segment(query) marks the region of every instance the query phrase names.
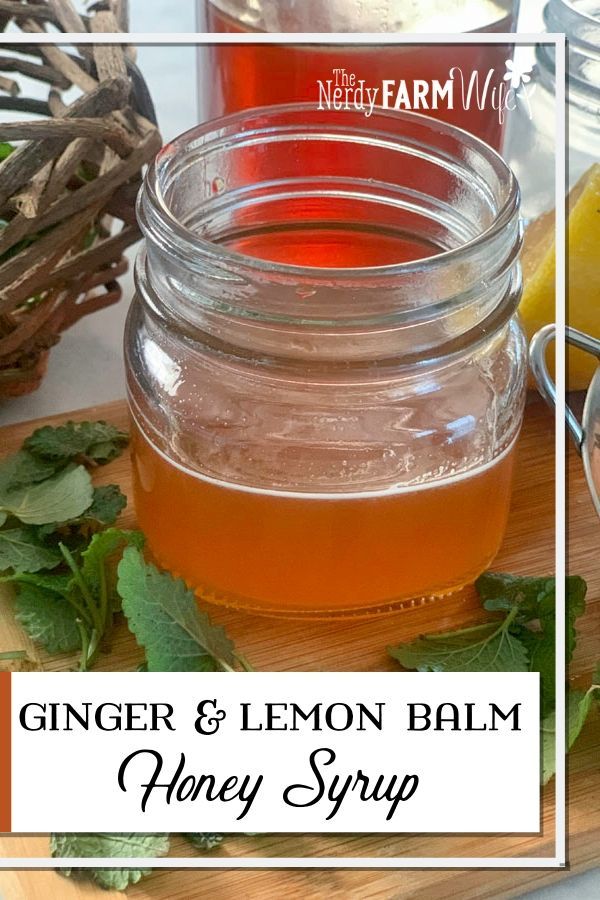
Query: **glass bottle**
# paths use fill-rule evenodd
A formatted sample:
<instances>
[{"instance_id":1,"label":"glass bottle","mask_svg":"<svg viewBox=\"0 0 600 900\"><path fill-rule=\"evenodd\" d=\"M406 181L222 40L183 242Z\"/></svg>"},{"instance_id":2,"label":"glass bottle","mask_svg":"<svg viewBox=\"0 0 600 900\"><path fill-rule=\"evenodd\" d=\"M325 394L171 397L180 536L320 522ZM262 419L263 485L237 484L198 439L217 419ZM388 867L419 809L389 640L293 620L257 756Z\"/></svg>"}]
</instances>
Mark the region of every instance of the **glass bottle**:
<instances>
[{"instance_id":1,"label":"glass bottle","mask_svg":"<svg viewBox=\"0 0 600 900\"><path fill-rule=\"evenodd\" d=\"M544 8L544 20L547 31L552 33L565 32L567 39L567 112L568 188L572 187L589 167L600 159L600 3L596 0L550 0ZM517 108L508 116L504 153L518 178L522 194L522 212L527 221L555 207L555 53L553 44L541 44L536 47L534 68L529 81L517 93Z\"/></svg>"},{"instance_id":2,"label":"glass bottle","mask_svg":"<svg viewBox=\"0 0 600 900\"><path fill-rule=\"evenodd\" d=\"M202 118L212 118L247 108L280 103L318 100L318 82L331 78L334 71L343 69L372 86L380 85L386 79L445 81L454 65L460 67L465 73L478 72L481 82L493 70L491 86L500 89L506 71L505 62L513 53L512 45L491 44L435 45L287 45L248 44L244 45L205 45L199 48L200 96ZM455 0L450 4L445 0L367 0L279 0L199 0L199 30L232 33L272 32L424 33L509 32L515 30L519 0ZM469 109L440 107L434 115L477 134L498 150L504 128L488 105L480 110L474 102Z\"/></svg>"}]
</instances>

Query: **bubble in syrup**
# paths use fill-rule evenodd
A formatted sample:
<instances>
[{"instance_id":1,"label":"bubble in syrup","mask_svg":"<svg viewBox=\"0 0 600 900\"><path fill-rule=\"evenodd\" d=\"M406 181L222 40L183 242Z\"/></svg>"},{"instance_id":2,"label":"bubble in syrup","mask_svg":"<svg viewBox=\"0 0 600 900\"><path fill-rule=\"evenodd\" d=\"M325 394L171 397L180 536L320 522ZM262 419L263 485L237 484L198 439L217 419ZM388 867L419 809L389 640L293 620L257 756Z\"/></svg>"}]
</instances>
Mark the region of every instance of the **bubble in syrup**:
<instances>
[{"instance_id":1,"label":"bubble in syrup","mask_svg":"<svg viewBox=\"0 0 600 900\"><path fill-rule=\"evenodd\" d=\"M302 299L308 299L316 294L316 289L307 288L301 287L296 287L296 295Z\"/></svg>"}]
</instances>

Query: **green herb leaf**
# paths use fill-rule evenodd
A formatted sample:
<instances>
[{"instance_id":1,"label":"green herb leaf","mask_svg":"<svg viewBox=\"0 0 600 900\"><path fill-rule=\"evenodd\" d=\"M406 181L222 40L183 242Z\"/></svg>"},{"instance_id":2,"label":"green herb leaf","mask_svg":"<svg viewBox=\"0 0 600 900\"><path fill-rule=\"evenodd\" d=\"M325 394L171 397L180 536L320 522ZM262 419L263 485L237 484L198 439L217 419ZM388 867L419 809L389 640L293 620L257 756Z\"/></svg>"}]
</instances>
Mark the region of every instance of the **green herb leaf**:
<instances>
[{"instance_id":1,"label":"green herb leaf","mask_svg":"<svg viewBox=\"0 0 600 900\"><path fill-rule=\"evenodd\" d=\"M169 839L167 834L103 834L59 834L51 834L51 853L54 858L85 857L140 857L155 858L165 856L169 849ZM120 868L106 868L86 869L60 869L61 873L69 877L74 872L83 877L86 876L97 882L102 888L123 891L130 885L138 883L142 877L150 874L151 868L132 869Z\"/></svg>"},{"instance_id":2,"label":"green herb leaf","mask_svg":"<svg viewBox=\"0 0 600 900\"><path fill-rule=\"evenodd\" d=\"M69 574L35 573L18 572L12 575L5 576L0 578L0 582L12 583L16 585L27 584L37 587L44 591L48 591L65 597L70 589L72 579Z\"/></svg>"},{"instance_id":3,"label":"green herb leaf","mask_svg":"<svg viewBox=\"0 0 600 900\"><path fill-rule=\"evenodd\" d=\"M458 631L422 636L413 642L388 649L389 654L406 668L427 672L445 671L450 672L514 672L527 671L528 667L527 651L522 643L509 630L509 616L502 623L494 622Z\"/></svg>"},{"instance_id":4,"label":"green herb leaf","mask_svg":"<svg viewBox=\"0 0 600 900\"><path fill-rule=\"evenodd\" d=\"M82 565L81 574L93 593L97 593L101 587L102 576L101 569L107 561L125 544L140 549L144 546L144 535L139 531L110 528L93 535L88 546L81 554Z\"/></svg>"},{"instance_id":5,"label":"green herb leaf","mask_svg":"<svg viewBox=\"0 0 600 900\"><path fill-rule=\"evenodd\" d=\"M536 632L526 628L522 628L519 633L519 639L527 649L529 657L529 671L540 673L540 714L543 719L554 708L555 702L555 641L553 632L543 631Z\"/></svg>"},{"instance_id":6,"label":"green herb leaf","mask_svg":"<svg viewBox=\"0 0 600 900\"><path fill-rule=\"evenodd\" d=\"M555 591L540 600L538 613L540 632L529 632L531 671L540 671L541 681L541 714L544 719L555 706L555 668L556 614ZM569 576L566 580L566 663L570 663L576 644L576 620L585 610L585 596L587 588L585 581L577 576Z\"/></svg>"},{"instance_id":7,"label":"green herb leaf","mask_svg":"<svg viewBox=\"0 0 600 900\"><path fill-rule=\"evenodd\" d=\"M577 635L575 625L577 619L585 612L587 587L585 580L578 576L567 576L566 581L566 604L567 624L566 645L567 663L570 662L575 648ZM546 611L543 607L540 612L540 619L544 627L547 617L551 620L553 627L555 622L555 603Z\"/></svg>"},{"instance_id":8,"label":"green herb leaf","mask_svg":"<svg viewBox=\"0 0 600 900\"><path fill-rule=\"evenodd\" d=\"M223 842L224 835L220 833L184 833L183 836L197 849L205 851L211 850L219 846Z\"/></svg>"},{"instance_id":9,"label":"green herb leaf","mask_svg":"<svg viewBox=\"0 0 600 900\"><path fill-rule=\"evenodd\" d=\"M0 509L6 513L16 517L26 524L41 525L75 518L81 515L92 504L92 484L88 471L82 466L74 466L65 469L51 478L16 489L0 491Z\"/></svg>"},{"instance_id":10,"label":"green herb leaf","mask_svg":"<svg viewBox=\"0 0 600 900\"><path fill-rule=\"evenodd\" d=\"M235 665L234 646L223 628L212 623L208 615L199 609L194 595L183 582L145 562L140 552L133 548L126 548L118 567L118 591L122 599L122 607L130 628L140 645L145 647L149 671L214 671L220 668L230 669Z\"/></svg>"},{"instance_id":11,"label":"green herb leaf","mask_svg":"<svg viewBox=\"0 0 600 900\"><path fill-rule=\"evenodd\" d=\"M485 609L492 611L508 611L518 608L517 622L522 623L538 620L542 623L555 620L555 579L518 576L501 573L486 572L477 580L475 585ZM566 581L566 599L568 630L567 640L569 659L574 647L575 636L573 626L575 621L585 610L586 581L578 576L567 576Z\"/></svg>"},{"instance_id":12,"label":"green herb leaf","mask_svg":"<svg viewBox=\"0 0 600 900\"><path fill-rule=\"evenodd\" d=\"M516 576L505 573L486 572L477 579L475 586L483 605L485 609L492 611L504 611L509 612L516 608L518 609L518 621L524 622L539 618L539 608L544 599L555 594L555 579L523 576Z\"/></svg>"},{"instance_id":13,"label":"green herb leaf","mask_svg":"<svg viewBox=\"0 0 600 900\"><path fill-rule=\"evenodd\" d=\"M12 569L16 572L36 572L42 569L54 569L63 559L58 551L42 544L33 530L26 528L14 528L0 531L0 571Z\"/></svg>"},{"instance_id":14,"label":"green herb leaf","mask_svg":"<svg viewBox=\"0 0 600 900\"><path fill-rule=\"evenodd\" d=\"M79 670L85 671L92 665L98 654L103 640L110 631L113 624L113 615L118 606L115 585L115 569L107 565L110 560L124 544L142 545L144 540L142 533L111 528L94 534L86 549L81 552L79 564L65 545L60 542L59 547L72 574L66 598L79 612L80 620L79 626L82 634L82 651Z\"/></svg>"},{"instance_id":15,"label":"green herb leaf","mask_svg":"<svg viewBox=\"0 0 600 900\"><path fill-rule=\"evenodd\" d=\"M576 690L569 690L567 694L567 721L566 725L567 739L567 749L571 749L579 735L584 725L591 708L593 699L600 691L600 685L593 684L587 692ZM542 784L546 784L554 774L556 770L556 725L555 712L553 711L543 720L541 730L542 770Z\"/></svg>"},{"instance_id":16,"label":"green herb leaf","mask_svg":"<svg viewBox=\"0 0 600 900\"><path fill-rule=\"evenodd\" d=\"M37 458L32 454L23 449L0 461L0 495L28 485L42 481L54 475L60 468L64 467L64 463Z\"/></svg>"},{"instance_id":17,"label":"green herb leaf","mask_svg":"<svg viewBox=\"0 0 600 900\"><path fill-rule=\"evenodd\" d=\"M116 484L110 484L94 488L92 502L91 506L84 513L82 520L93 520L98 523L105 526L113 525L127 504L127 499Z\"/></svg>"},{"instance_id":18,"label":"green herb leaf","mask_svg":"<svg viewBox=\"0 0 600 900\"><path fill-rule=\"evenodd\" d=\"M110 424L103 421L77 423L70 421L58 427L45 426L35 431L24 443L24 448L37 456L49 459L70 460L83 456L99 464L105 463L119 456L123 448L128 442L128 435Z\"/></svg>"},{"instance_id":19,"label":"green herb leaf","mask_svg":"<svg viewBox=\"0 0 600 900\"><path fill-rule=\"evenodd\" d=\"M45 591L35 585L20 582L15 603L16 618L26 631L31 639L42 644L49 653L70 652L81 648L81 636L77 621L77 613L67 599L54 592Z\"/></svg>"},{"instance_id":20,"label":"green herb leaf","mask_svg":"<svg viewBox=\"0 0 600 900\"><path fill-rule=\"evenodd\" d=\"M117 603L115 567L107 565L123 544L143 545L142 533L101 527L113 524L126 504L126 498L115 484L93 488L86 466L75 462L96 464L106 462L119 454L128 440L127 435L105 421L75 423L38 429L27 439L19 452L0 463L0 572L7 572L0 580L14 582L17 591L16 608L17 616L34 640L42 642L51 653L81 648L80 669L87 670L94 662L112 626ZM20 520L20 526L3 527L9 518ZM49 573L60 565L59 575Z\"/></svg>"},{"instance_id":21,"label":"green herb leaf","mask_svg":"<svg viewBox=\"0 0 600 900\"><path fill-rule=\"evenodd\" d=\"M555 706L555 646L556 624L555 578L535 578L509 575L502 573L486 573L478 579L476 586L485 608L491 611L516 611L516 627L513 632L527 649L529 657L529 670L540 672L541 684L541 716L546 717ZM578 576L569 576L566 580L566 659L569 663L576 643L576 619L585 611L585 596L587 588L585 581ZM539 621L539 630L533 630L524 626Z\"/></svg>"},{"instance_id":22,"label":"green herb leaf","mask_svg":"<svg viewBox=\"0 0 600 900\"><path fill-rule=\"evenodd\" d=\"M60 544L61 558L71 570L71 574L29 573L18 573L1 580L13 582L17 588L16 615L33 640L41 642L50 653L82 649L80 668L84 671L92 665L98 653L102 641L111 628L117 599L115 587L116 574L114 568L107 566L110 560L125 543L140 547L144 540L142 533L111 528L94 534L88 545L78 556L79 564L65 546Z\"/></svg>"},{"instance_id":23,"label":"green herb leaf","mask_svg":"<svg viewBox=\"0 0 600 900\"><path fill-rule=\"evenodd\" d=\"M60 539L72 549L79 547L84 539L93 531L97 530L103 526L112 526L127 503L127 499L117 485L111 484L93 488L92 503L79 517L62 522L49 523L37 527L38 537L42 540L49 538Z\"/></svg>"}]
</instances>

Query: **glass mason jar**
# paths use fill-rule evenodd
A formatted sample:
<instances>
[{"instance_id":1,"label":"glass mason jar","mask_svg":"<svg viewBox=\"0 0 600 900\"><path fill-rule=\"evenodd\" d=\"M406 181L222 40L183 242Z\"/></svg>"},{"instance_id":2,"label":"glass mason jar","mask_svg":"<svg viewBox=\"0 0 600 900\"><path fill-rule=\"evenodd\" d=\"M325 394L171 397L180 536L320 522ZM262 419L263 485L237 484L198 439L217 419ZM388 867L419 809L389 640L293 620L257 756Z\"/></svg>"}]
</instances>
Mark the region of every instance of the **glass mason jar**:
<instances>
[{"instance_id":1,"label":"glass mason jar","mask_svg":"<svg viewBox=\"0 0 600 900\"><path fill-rule=\"evenodd\" d=\"M281 103L318 101L318 81L330 79L334 71L344 69L370 87L381 86L383 80L434 81L446 82L453 66L459 67L468 79L476 71L482 86L493 69L485 102L480 107L474 100L466 110L458 103L451 107L442 102L431 114L472 132L499 150L504 126L491 106L492 92L502 89L507 59L513 56L513 45L490 44L354 45L344 45L285 44L203 45L198 48L199 62L201 118L209 119L252 107ZM520 0L401 0L359 0L278 0L199 0L199 31L234 33L268 32L273 33L413 33L510 32L515 30Z\"/></svg>"},{"instance_id":2,"label":"glass mason jar","mask_svg":"<svg viewBox=\"0 0 600 900\"><path fill-rule=\"evenodd\" d=\"M208 601L274 615L319 617L368 614L456 591L488 566L500 546L507 519L515 443L523 414L526 363L524 339L515 312L520 295L518 190L512 172L491 148L464 132L419 114L376 111L369 120L359 113L319 111L307 104L252 110L197 127L164 147L147 175L137 206L145 243L136 264L136 292L126 328L126 364L133 433L134 494L139 523L159 564L179 574Z\"/></svg>"},{"instance_id":3,"label":"glass mason jar","mask_svg":"<svg viewBox=\"0 0 600 900\"><path fill-rule=\"evenodd\" d=\"M567 39L567 106L568 186L572 187L589 167L600 158L600 0L551 0L544 8L544 20L548 32L565 32ZM517 106L508 117L504 154L518 178L522 194L522 213L527 220L555 207L555 54L553 45L539 44L535 52L536 63L530 81L517 94Z\"/></svg>"}]
</instances>

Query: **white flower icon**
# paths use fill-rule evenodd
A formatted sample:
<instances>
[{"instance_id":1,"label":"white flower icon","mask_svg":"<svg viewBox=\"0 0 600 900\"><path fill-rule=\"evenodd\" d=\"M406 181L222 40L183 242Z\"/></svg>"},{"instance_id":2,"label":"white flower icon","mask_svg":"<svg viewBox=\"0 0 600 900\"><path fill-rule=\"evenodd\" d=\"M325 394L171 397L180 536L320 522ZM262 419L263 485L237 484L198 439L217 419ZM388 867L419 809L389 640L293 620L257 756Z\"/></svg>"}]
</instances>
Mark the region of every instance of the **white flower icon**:
<instances>
[{"instance_id":1,"label":"white flower icon","mask_svg":"<svg viewBox=\"0 0 600 900\"><path fill-rule=\"evenodd\" d=\"M521 69L512 59L507 59L505 64L507 70L503 77L503 80L510 81L510 87L516 90L522 85L525 85L531 81L531 68L527 69Z\"/></svg>"}]
</instances>

